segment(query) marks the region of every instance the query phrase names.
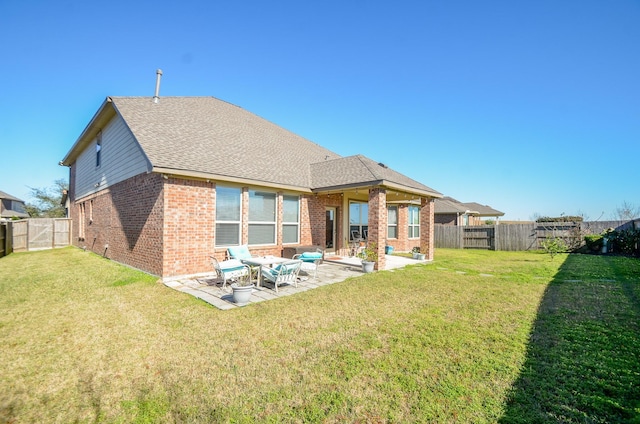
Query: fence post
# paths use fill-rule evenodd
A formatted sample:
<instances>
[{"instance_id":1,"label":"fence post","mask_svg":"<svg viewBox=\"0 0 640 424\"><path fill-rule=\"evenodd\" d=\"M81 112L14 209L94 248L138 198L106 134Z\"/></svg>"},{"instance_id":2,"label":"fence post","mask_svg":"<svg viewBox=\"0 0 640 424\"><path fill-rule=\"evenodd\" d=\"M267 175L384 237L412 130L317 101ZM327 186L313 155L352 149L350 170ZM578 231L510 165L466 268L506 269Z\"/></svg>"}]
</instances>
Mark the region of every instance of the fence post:
<instances>
[{"instance_id":1,"label":"fence post","mask_svg":"<svg viewBox=\"0 0 640 424\"><path fill-rule=\"evenodd\" d=\"M7 230L5 235L6 239L5 246L5 255L7 255L13 252L13 222L9 221L7 224Z\"/></svg>"},{"instance_id":2,"label":"fence post","mask_svg":"<svg viewBox=\"0 0 640 424\"><path fill-rule=\"evenodd\" d=\"M494 242L494 249L495 251L500 250L499 240L498 231L498 225L494 224L493 226Z\"/></svg>"}]
</instances>

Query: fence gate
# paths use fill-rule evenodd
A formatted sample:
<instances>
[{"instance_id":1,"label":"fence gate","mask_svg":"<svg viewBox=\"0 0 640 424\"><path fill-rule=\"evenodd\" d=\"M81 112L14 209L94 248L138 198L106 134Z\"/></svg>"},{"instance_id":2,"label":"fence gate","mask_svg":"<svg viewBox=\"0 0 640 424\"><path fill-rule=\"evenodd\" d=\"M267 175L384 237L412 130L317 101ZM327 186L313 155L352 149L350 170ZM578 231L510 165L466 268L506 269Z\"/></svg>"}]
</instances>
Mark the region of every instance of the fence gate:
<instances>
[{"instance_id":1,"label":"fence gate","mask_svg":"<svg viewBox=\"0 0 640 424\"><path fill-rule=\"evenodd\" d=\"M39 250L63 247L70 245L70 231L71 227L69 218L31 218L12 222L13 228L13 251L17 252L33 250Z\"/></svg>"},{"instance_id":2,"label":"fence gate","mask_svg":"<svg viewBox=\"0 0 640 424\"><path fill-rule=\"evenodd\" d=\"M494 226L471 226L467 227L464 227L463 244L465 249L484 249L495 250L495 230Z\"/></svg>"},{"instance_id":3,"label":"fence gate","mask_svg":"<svg viewBox=\"0 0 640 424\"><path fill-rule=\"evenodd\" d=\"M12 222L13 228L13 252L28 251L28 220L20 220Z\"/></svg>"}]
</instances>

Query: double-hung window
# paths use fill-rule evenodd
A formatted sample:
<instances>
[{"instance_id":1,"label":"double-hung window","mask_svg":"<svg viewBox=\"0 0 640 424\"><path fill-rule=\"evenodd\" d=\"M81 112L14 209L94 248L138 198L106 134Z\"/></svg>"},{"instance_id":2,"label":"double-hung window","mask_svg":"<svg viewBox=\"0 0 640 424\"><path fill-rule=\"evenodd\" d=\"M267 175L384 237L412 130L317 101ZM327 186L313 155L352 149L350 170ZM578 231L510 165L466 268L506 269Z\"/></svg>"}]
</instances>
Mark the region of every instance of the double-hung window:
<instances>
[{"instance_id":1,"label":"double-hung window","mask_svg":"<svg viewBox=\"0 0 640 424\"><path fill-rule=\"evenodd\" d=\"M398 222L398 206L389 206L387 210L388 229L387 234L387 238L394 239L398 239L398 230L397 226Z\"/></svg>"},{"instance_id":2,"label":"double-hung window","mask_svg":"<svg viewBox=\"0 0 640 424\"><path fill-rule=\"evenodd\" d=\"M408 206L408 220L409 224L408 229L408 238L420 238L420 208L417 206Z\"/></svg>"},{"instance_id":3,"label":"double-hung window","mask_svg":"<svg viewBox=\"0 0 640 424\"><path fill-rule=\"evenodd\" d=\"M365 239L368 235L368 203L362 202L350 202L349 207L349 239L352 241L358 238Z\"/></svg>"},{"instance_id":4,"label":"double-hung window","mask_svg":"<svg viewBox=\"0 0 640 424\"><path fill-rule=\"evenodd\" d=\"M240 245L241 218L241 189L237 188L218 186L216 189L216 231L215 246L221 246Z\"/></svg>"},{"instance_id":5,"label":"double-hung window","mask_svg":"<svg viewBox=\"0 0 640 424\"><path fill-rule=\"evenodd\" d=\"M248 237L248 244L253 245L276 244L276 238L277 197L275 193L252 190L249 190Z\"/></svg>"},{"instance_id":6,"label":"double-hung window","mask_svg":"<svg viewBox=\"0 0 640 424\"><path fill-rule=\"evenodd\" d=\"M282 242L283 244L292 243L299 243L299 223L300 219L299 206L299 196L283 195Z\"/></svg>"}]
</instances>

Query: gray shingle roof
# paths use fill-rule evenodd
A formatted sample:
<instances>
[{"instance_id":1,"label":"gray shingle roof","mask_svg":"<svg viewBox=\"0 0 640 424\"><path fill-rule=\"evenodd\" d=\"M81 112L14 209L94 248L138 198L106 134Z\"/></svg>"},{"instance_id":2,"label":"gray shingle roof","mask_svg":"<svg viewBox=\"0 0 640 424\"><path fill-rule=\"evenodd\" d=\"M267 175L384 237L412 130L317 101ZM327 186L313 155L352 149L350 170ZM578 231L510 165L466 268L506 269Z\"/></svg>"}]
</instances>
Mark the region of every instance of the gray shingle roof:
<instances>
[{"instance_id":1,"label":"gray shingle roof","mask_svg":"<svg viewBox=\"0 0 640 424\"><path fill-rule=\"evenodd\" d=\"M22 202L24 203L24 201L9 194L5 192L1 191L0 192L0 199L5 199Z\"/></svg>"},{"instance_id":2,"label":"gray shingle roof","mask_svg":"<svg viewBox=\"0 0 640 424\"><path fill-rule=\"evenodd\" d=\"M352 187L361 186L369 184L401 187L421 194L441 196L439 192L400 173L389 168L385 165L374 161L362 155L357 155L319 162L311 165L312 187L319 190L324 189Z\"/></svg>"},{"instance_id":3,"label":"gray shingle roof","mask_svg":"<svg viewBox=\"0 0 640 424\"><path fill-rule=\"evenodd\" d=\"M470 209L477 211L480 216L503 216L504 212L499 211L490 207L491 206L484 205L474 202L467 202L462 204L466 206Z\"/></svg>"},{"instance_id":4,"label":"gray shingle roof","mask_svg":"<svg viewBox=\"0 0 640 424\"><path fill-rule=\"evenodd\" d=\"M460 202L455 199L448 196L446 196L440 199L436 199L435 204L435 213L469 213L480 216L504 216L503 212L494 209L488 206L473 202Z\"/></svg>"},{"instance_id":5,"label":"gray shingle roof","mask_svg":"<svg viewBox=\"0 0 640 424\"><path fill-rule=\"evenodd\" d=\"M441 213L441 214L462 213L466 213L469 209L450 197L446 197L435 200L435 208L434 210L436 214Z\"/></svg>"},{"instance_id":6,"label":"gray shingle roof","mask_svg":"<svg viewBox=\"0 0 640 424\"><path fill-rule=\"evenodd\" d=\"M305 188L310 188L310 173L309 164L328 158L339 158L338 154L288 131L235 105L210 97L162 97L156 105L150 97L112 97L113 104L124 119L143 149L153 167L218 175Z\"/></svg>"},{"instance_id":7,"label":"gray shingle roof","mask_svg":"<svg viewBox=\"0 0 640 424\"><path fill-rule=\"evenodd\" d=\"M425 195L440 197L440 193L416 181L361 155L343 158L338 154L278 126L233 104L211 97L162 97L154 104L151 97L109 97L61 163L70 166L103 125L113 116L114 110L123 118L155 171L181 175L195 175L206 178L254 181L258 184L290 187L302 190L322 189L370 184L381 185Z\"/></svg>"}]
</instances>

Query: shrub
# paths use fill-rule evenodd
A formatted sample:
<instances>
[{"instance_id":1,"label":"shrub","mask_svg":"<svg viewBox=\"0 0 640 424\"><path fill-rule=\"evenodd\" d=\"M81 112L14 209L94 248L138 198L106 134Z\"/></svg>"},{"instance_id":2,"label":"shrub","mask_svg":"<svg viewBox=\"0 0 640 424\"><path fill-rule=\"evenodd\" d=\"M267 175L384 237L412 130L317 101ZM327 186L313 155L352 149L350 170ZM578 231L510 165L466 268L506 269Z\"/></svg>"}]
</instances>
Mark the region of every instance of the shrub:
<instances>
[{"instance_id":1,"label":"shrub","mask_svg":"<svg viewBox=\"0 0 640 424\"><path fill-rule=\"evenodd\" d=\"M547 237L541 244L544 250L549 253L552 259L559 253L563 253L567 251L567 246L565 242L562 238L558 237Z\"/></svg>"},{"instance_id":2,"label":"shrub","mask_svg":"<svg viewBox=\"0 0 640 424\"><path fill-rule=\"evenodd\" d=\"M632 255L640 253L639 251L640 241L640 231L632 229L625 229L627 230L613 231L606 237L612 241L614 250L627 255Z\"/></svg>"},{"instance_id":3,"label":"shrub","mask_svg":"<svg viewBox=\"0 0 640 424\"><path fill-rule=\"evenodd\" d=\"M593 252L599 252L602 250L603 244L603 235L601 234L589 234L584 236L584 239L588 249Z\"/></svg>"},{"instance_id":4,"label":"shrub","mask_svg":"<svg viewBox=\"0 0 640 424\"><path fill-rule=\"evenodd\" d=\"M373 243L369 243L367 247L361 252L361 257L363 261L373 262L377 262L378 260L378 254L377 247L376 243L371 242Z\"/></svg>"}]
</instances>

